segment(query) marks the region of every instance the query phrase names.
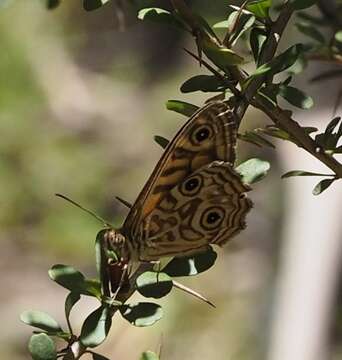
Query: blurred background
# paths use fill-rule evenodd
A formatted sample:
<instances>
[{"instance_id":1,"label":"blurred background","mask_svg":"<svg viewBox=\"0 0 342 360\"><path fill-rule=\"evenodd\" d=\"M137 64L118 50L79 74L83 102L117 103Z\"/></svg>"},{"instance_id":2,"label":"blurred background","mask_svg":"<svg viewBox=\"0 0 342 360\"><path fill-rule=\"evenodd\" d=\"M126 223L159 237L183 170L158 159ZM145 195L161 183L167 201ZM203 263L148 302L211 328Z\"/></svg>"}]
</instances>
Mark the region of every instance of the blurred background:
<instances>
[{"instance_id":1,"label":"blurred background","mask_svg":"<svg viewBox=\"0 0 342 360\"><path fill-rule=\"evenodd\" d=\"M26 346L32 330L18 320L23 310L41 310L49 313L64 325L63 304L67 292L48 279L47 270L55 263L71 264L89 276L95 276L94 239L102 224L55 196L57 192L66 194L119 227L128 210L114 199L116 195L133 202L163 151L153 140L153 135L172 136L186 119L165 109L167 99L180 99L201 106L207 97L203 93L181 94L178 87L190 76L205 72L183 51L183 47L194 49L193 40L165 27L136 20L136 6L128 3L124 10L125 29L121 31L114 2L94 12L85 12L79 1L64 2L54 11L46 10L42 1L12 1L0 9L0 254L0 276L2 287L0 294L0 359L30 359ZM341 337L342 323L340 280L341 260L341 190L337 183L317 198L310 191L319 179L306 178L280 179L282 173L295 169L322 171L322 165L291 144L279 143L276 151L243 144L238 148L239 162L252 157L260 157L271 162L272 167L268 177L256 185L250 195L256 205L248 217L248 228L220 251L217 264L207 272L183 282L208 297L216 306L216 310L175 289L162 303L165 315L161 321L149 328L135 328L116 315L109 338L98 350L111 359L137 359L144 350L156 350L162 343L162 359L297 360L342 359ZM316 99L315 109L296 114L296 120L322 128L331 119L338 90L334 81L312 86L300 75L299 84ZM228 13L227 2L215 1L192 1L192 5L212 24L225 18ZM98 304L85 297L73 310L72 321L79 328L84 318ZM244 129L265 125L268 119L251 108L243 124ZM299 41L294 30L290 27L282 46ZM308 69L314 74L322 65L315 65Z\"/></svg>"}]
</instances>

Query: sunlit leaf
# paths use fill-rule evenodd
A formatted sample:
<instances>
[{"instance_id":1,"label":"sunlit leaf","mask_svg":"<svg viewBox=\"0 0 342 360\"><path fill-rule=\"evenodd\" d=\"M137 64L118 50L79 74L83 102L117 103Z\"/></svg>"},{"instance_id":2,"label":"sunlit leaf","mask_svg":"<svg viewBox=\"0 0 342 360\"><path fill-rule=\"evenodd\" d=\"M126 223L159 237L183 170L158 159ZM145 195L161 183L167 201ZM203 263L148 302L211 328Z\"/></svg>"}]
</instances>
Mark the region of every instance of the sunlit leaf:
<instances>
[{"instance_id":1,"label":"sunlit leaf","mask_svg":"<svg viewBox=\"0 0 342 360\"><path fill-rule=\"evenodd\" d=\"M244 60L243 58L232 50L227 48L223 46L220 46L214 42L204 37L201 42L202 49L206 56L218 67L223 70L232 65L236 65L241 64Z\"/></svg>"},{"instance_id":2,"label":"sunlit leaf","mask_svg":"<svg viewBox=\"0 0 342 360\"><path fill-rule=\"evenodd\" d=\"M151 351L147 351L143 353L142 354L139 360L160 360L159 356L155 353Z\"/></svg>"},{"instance_id":3,"label":"sunlit leaf","mask_svg":"<svg viewBox=\"0 0 342 360\"><path fill-rule=\"evenodd\" d=\"M244 183L248 184L252 184L261 180L266 176L270 168L270 163L266 161L256 158L252 158L240 164L235 170L240 174L242 178Z\"/></svg>"},{"instance_id":4,"label":"sunlit leaf","mask_svg":"<svg viewBox=\"0 0 342 360\"><path fill-rule=\"evenodd\" d=\"M270 0L255 0L257 1L252 1L247 4L246 8L251 12L257 17L261 18L265 18L269 17L269 10L272 4L272 1Z\"/></svg>"},{"instance_id":5,"label":"sunlit leaf","mask_svg":"<svg viewBox=\"0 0 342 360\"><path fill-rule=\"evenodd\" d=\"M313 192L312 190L313 195L318 195L320 194L328 188L336 179L334 178L332 179L325 179L321 181L314 187Z\"/></svg>"},{"instance_id":6,"label":"sunlit leaf","mask_svg":"<svg viewBox=\"0 0 342 360\"><path fill-rule=\"evenodd\" d=\"M42 333L43 334L38 334L32 335L29 341L28 348L30 353L33 360L53 360L57 359L57 353L55 344L53 340L47 335Z\"/></svg>"},{"instance_id":7,"label":"sunlit leaf","mask_svg":"<svg viewBox=\"0 0 342 360\"><path fill-rule=\"evenodd\" d=\"M156 322L162 318L163 314L162 308L158 304L145 302L138 302L140 303L122 305L119 309L122 316L133 325L140 327L148 326L152 325Z\"/></svg>"},{"instance_id":8,"label":"sunlit leaf","mask_svg":"<svg viewBox=\"0 0 342 360\"><path fill-rule=\"evenodd\" d=\"M86 319L83 324L81 331L80 340L83 345L87 347L95 347L102 343L106 338L111 326L112 321L110 308L107 306L101 306L91 313Z\"/></svg>"},{"instance_id":9,"label":"sunlit leaf","mask_svg":"<svg viewBox=\"0 0 342 360\"><path fill-rule=\"evenodd\" d=\"M20 319L26 324L46 331L51 333L62 332L61 326L58 323L55 319L54 319L48 314L44 312L40 311L26 311L21 314Z\"/></svg>"},{"instance_id":10,"label":"sunlit leaf","mask_svg":"<svg viewBox=\"0 0 342 360\"><path fill-rule=\"evenodd\" d=\"M139 293L146 297L159 298L166 296L172 289L173 285L172 280L166 273L162 272L157 272L147 271L142 274L137 278L136 283L137 289Z\"/></svg>"},{"instance_id":11,"label":"sunlit leaf","mask_svg":"<svg viewBox=\"0 0 342 360\"><path fill-rule=\"evenodd\" d=\"M342 30L338 31L337 31L334 36L335 40L342 43Z\"/></svg>"},{"instance_id":12,"label":"sunlit leaf","mask_svg":"<svg viewBox=\"0 0 342 360\"><path fill-rule=\"evenodd\" d=\"M49 277L60 285L70 290L80 291L83 287L85 277L84 277L82 273L70 266L61 264L56 264L48 271Z\"/></svg>"},{"instance_id":13,"label":"sunlit leaf","mask_svg":"<svg viewBox=\"0 0 342 360\"><path fill-rule=\"evenodd\" d=\"M217 257L217 254L210 246L207 251L189 256L185 257L177 257L173 259L161 270L172 277L189 276L196 275L207 270L214 265Z\"/></svg>"},{"instance_id":14,"label":"sunlit leaf","mask_svg":"<svg viewBox=\"0 0 342 360\"><path fill-rule=\"evenodd\" d=\"M188 117L192 116L199 108L198 106L182 101L176 100L168 100L166 103L166 108L169 110L179 113Z\"/></svg>"}]
</instances>

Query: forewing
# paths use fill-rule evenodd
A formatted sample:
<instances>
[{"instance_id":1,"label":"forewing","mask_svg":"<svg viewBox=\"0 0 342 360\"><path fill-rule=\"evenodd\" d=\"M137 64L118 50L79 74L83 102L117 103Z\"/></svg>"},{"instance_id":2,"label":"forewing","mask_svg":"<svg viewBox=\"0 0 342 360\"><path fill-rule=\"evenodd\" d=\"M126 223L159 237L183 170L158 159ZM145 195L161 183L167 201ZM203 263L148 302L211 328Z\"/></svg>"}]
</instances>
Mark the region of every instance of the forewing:
<instances>
[{"instance_id":1,"label":"forewing","mask_svg":"<svg viewBox=\"0 0 342 360\"><path fill-rule=\"evenodd\" d=\"M137 242L141 237L141 225L144 220L170 191L173 188L188 176L203 166L218 160L233 164L235 160L236 134L236 123L235 116L231 108L223 102L213 102L205 106L195 113L183 126L168 145L143 189L130 211L121 230L125 236L133 242ZM139 246L139 244L130 244L134 247Z\"/></svg>"}]
</instances>

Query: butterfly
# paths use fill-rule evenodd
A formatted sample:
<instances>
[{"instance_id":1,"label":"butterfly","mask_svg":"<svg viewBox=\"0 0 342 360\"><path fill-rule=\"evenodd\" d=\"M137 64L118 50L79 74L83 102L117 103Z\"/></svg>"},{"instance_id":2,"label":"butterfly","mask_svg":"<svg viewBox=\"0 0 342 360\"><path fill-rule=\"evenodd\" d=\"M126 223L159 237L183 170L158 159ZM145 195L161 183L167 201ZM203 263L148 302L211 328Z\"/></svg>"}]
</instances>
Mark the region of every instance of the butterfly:
<instances>
[{"instance_id":1,"label":"butterfly","mask_svg":"<svg viewBox=\"0 0 342 360\"><path fill-rule=\"evenodd\" d=\"M210 244L222 245L244 228L246 215L252 206L251 200L244 194L251 188L242 182L241 177L234 169L237 128L236 116L229 105L220 100L206 105L194 113L169 143L147 182L131 208L121 228L107 233L109 245L123 260L156 261L165 256L184 256L207 250Z\"/></svg>"}]
</instances>

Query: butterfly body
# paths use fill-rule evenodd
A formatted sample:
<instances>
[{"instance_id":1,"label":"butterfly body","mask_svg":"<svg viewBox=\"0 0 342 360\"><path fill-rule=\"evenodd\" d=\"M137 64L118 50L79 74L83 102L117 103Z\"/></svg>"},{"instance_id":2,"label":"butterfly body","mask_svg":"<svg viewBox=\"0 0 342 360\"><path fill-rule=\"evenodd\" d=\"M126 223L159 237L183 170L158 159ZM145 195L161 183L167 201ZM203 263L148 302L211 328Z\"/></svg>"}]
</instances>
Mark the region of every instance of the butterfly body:
<instances>
[{"instance_id":1,"label":"butterfly body","mask_svg":"<svg viewBox=\"0 0 342 360\"><path fill-rule=\"evenodd\" d=\"M117 243L112 246L119 250L121 257L133 260L150 261L166 256L183 256L204 250L212 243L221 245L245 227L245 217L253 203L243 194L250 189L247 185L243 184L240 177L233 168L237 134L235 114L225 102L214 102L205 106L194 114L182 127L168 145L150 177L130 211L122 227L114 237Z\"/></svg>"}]
</instances>

